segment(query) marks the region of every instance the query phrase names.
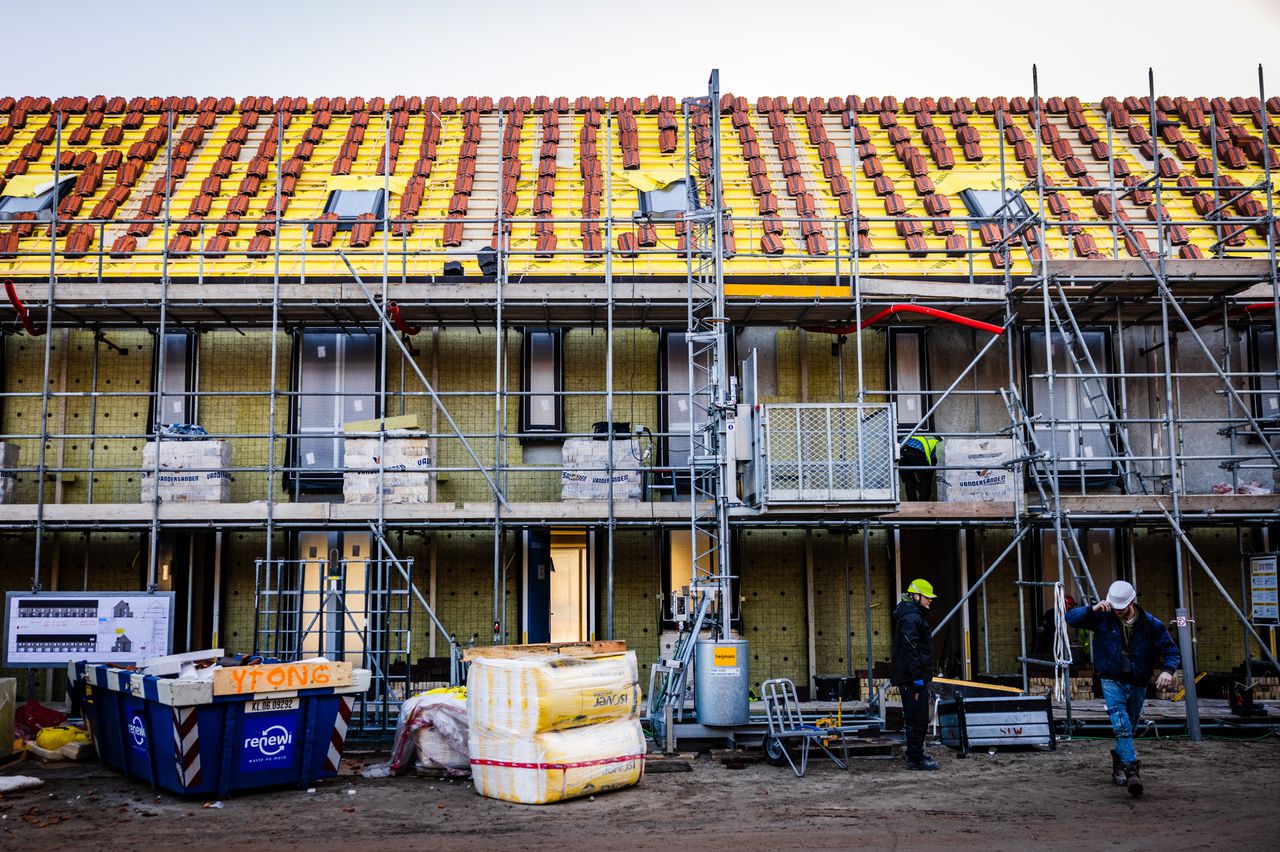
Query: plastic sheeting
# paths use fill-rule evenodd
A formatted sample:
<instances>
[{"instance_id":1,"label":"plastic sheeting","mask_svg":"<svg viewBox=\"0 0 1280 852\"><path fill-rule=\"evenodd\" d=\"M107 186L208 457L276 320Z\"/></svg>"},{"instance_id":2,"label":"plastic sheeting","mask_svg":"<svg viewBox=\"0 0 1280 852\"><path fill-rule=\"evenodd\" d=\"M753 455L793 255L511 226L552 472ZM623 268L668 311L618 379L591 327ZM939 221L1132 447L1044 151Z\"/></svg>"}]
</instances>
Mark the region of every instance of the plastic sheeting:
<instances>
[{"instance_id":1,"label":"plastic sheeting","mask_svg":"<svg viewBox=\"0 0 1280 852\"><path fill-rule=\"evenodd\" d=\"M462 774L469 768L467 734L468 730L466 688L432 690L412 697L402 704L389 763L376 772L366 773L373 776L399 774L409 768L411 757L416 756L414 763L418 768L441 768Z\"/></svg>"}]
</instances>

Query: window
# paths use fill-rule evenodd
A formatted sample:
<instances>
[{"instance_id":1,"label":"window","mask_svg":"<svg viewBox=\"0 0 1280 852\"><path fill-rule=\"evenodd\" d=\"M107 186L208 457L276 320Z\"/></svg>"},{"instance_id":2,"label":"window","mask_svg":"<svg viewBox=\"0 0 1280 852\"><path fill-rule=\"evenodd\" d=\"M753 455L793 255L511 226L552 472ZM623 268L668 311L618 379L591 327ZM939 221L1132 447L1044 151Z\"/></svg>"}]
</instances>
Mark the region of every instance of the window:
<instances>
[{"instance_id":1,"label":"window","mask_svg":"<svg viewBox=\"0 0 1280 852\"><path fill-rule=\"evenodd\" d=\"M159 393L151 399L151 413L149 420L152 429L169 424L198 424L197 373L198 336L190 332L167 332L154 350L153 375L153 388ZM163 375L161 375L161 352L163 352Z\"/></svg>"},{"instance_id":2,"label":"window","mask_svg":"<svg viewBox=\"0 0 1280 852\"><path fill-rule=\"evenodd\" d=\"M323 331L297 334L295 350L296 367L293 442L292 466L299 490L311 492L341 492L344 454L343 424L377 417L378 337L372 334Z\"/></svg>"},{"instance_id":3,"label":"window","mask_svg":"<svg viewBox=\"0 0 1280 852\"><path fill-rule=\"evenodd\" d=\"M1043 331L1031 331L1027 333L1028 395L1030 415L1042 415L1044 423L1034 426L1036 437L1043 450L1059 456L1059 470L1064 473L1079 473L1091 484L1103 484L1095 478L1114 475L1110 428L1088 400L1086 387L1079 377L1081 371L1089 371L1086 363L1077 366L1062 336L1056 333L1051 336L1052 353L1055 376L1053 386L1054 395L1053 416L1058 422L1055 435L1048 422L1050 418L1045 337ZM1108 372L1110 343L1107 330L1083 330L1082 336L1093 362L1101 372Z\"/></svg>"},{"instance_id":4,"label":"window","mask_svg":"<svg viewBox=\"0 0 1280 852\"><path fill-rule=\"evenodd\" d=\"M563 397L559 395L563 388L563 330L533 330L525 329L522 341L522 393L520 412L520 432L525 433L560 433L564 432Z\"/></svg>"},{"instance_id":5,"label":"window","mask_svg":"<svg viewBox=\"0 0 1280 852\"><path fill-rule=\"evenodd\" d=\"M52 212L55 207L74 187L76 178L75 174L61 178L56 186L52 176L15 176L6 187L5 194L0 197L0 220L12 219L15 214L35 212L37 220L47 221L52 219Z\"/></svg>"},{"instance_id":6,"label":"window","mask_svg":"<svg viewBox=\"0 0 1280 852\"><path fill-rule=\"evenodd\" d=\"M1020 194L1012 190L1004 190L1003 197L1000 190L988 190L967 189L960 191L960 196L970 216L975 218L994 221L1001 220L1012 220L1016 224L1031 218L1032 212L1026 202Z\"/></svg>"},{"instance_id":7,"label":"window","mask_svg":"<svg viewBox=\"0 0 1280 852\"><path fill-rule=\"evenodd\" d=\"M667 531L664 573L666 596L662 606L662 617L665 622L675 622L672 607L672 597L684 594L694 578L693 563L693 531L689 528L674 528ZM711 543L705 533L699 533L699 576L705 580L713 570L713 558L707 551ZM737 597L738 580L734 578L731 582L730 599L732 618L736 623L741 615Z\"/></svg>"},{"instance_id":8,"label":"window","mask_svg":"<svg viewBox=\"0 0 1280 852\"><path fill-rule=\"evenodd\" d=\"M662 438L660 442L665 465L675 469L688 468L690 461L690 441L689 434L692 419L698 426L708 418L706 410L710 403L710 389L698 388L690 405L689 368L689 350L684 332L667 331L663 333L660 352L661 367L660 374L663 403L660 409ZM699 363L708 367L712 352L705 350L698 354Z\"/></svg>"},{"instance_id":9,"label":"window","mask_svg":"<svg viewBox=\"0 0 1280 852\"><path fill-rule=\"evenodd\" d=\"M385 192L382 188L374 190L334 190L330 192L322 214L336 214L338 218L338 230L349 230L360 215L372 214L376 220L382 221L385 211Z\"/></svg>"},{"instance_id":10,"label":"window","mask_svg":"<svg viewBox=\"0 0 1280 852\"><path fill-rule=\"evenodd\" d=\"M924 329L892 328L888 331L890 389L894 392L895 419L899 430L906 432L921 424L921 419L931 404L927 395L922 393L928 386L925 334ZM922 428L931 428L927 422Z\"/></svg>"},{"instance_id":11,"label":"window","mask_svg":"<svg viewBox=\"0 0 1280 852\"><path fill-rule=\"evenodd\" d=\"M1118 530L1109 528L1074 529L1076 539L1095 587L1103 596L1114 581L1124 578L1120 556L1120 548L1123 541ZM1039 532L1041 550L1039 579L1048 582L1055 582L1058 578L1057 547L1056 533L1050 529ZM1062 578L1066 594L1079 598L1080 591L1075 584L1070 563L1064 558ZM1043 611L1053 606L1053 587L1039 587L1038 596ZM1075 551L1068 541L1067 552L1074 555Z\"/></svg>"},{"instance_id":12,"label":"window","mask_svg":"<svg viewBox=\"0 0 1280 852\"><path fill-rule=\"evenodd\" d=\"M637 190L639 209L636 217L658 219L674 219L679 215L698 208L698 200L696 184L691 190L686 179L679 179L661 187L648 191Z\"/></svg>"},{"instance_id":13,"label":"window","mask_svg":"<svg viewBox=\"0 0 1280 852\"><path fill-rule=\"evenodd\" d=\"M1272 421L1268 425L1274 428L1280 420L1280 383L1277 378L1276 343L1276 331L1272 328L1255 328L1252 332L1250 342L1250 372L1260 375L1253 379L1254 401L1254 415L1256 419Z\"/></svg>"}]
</instances>

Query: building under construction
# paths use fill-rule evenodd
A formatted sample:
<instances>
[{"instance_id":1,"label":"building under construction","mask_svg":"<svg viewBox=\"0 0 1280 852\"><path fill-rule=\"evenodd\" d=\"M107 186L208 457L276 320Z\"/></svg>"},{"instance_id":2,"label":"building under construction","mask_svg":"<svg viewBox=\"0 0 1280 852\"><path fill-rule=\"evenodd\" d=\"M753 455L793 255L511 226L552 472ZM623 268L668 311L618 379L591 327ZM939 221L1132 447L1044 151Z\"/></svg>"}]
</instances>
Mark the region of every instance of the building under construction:
<instances>
[{"instance_id":1,"label":"building under construction","mask_svg":"<svg viewBox=\"0 0 1280 852\"><path fill-rule=\"evenodd\" d=\"M1233 97L1161 94L1148 80L1098 102L1042 93L1033 73L1002 96L738 96L695 82L692 96L0 97L0 277L11 280L3 310L3 586L14 591L150 590L175 592L174 651L214 647L286 657L326 652L374 671L365 724L392 725L397 702L414 684L449 679L464 645L623 638L648 667L670 652L679 624L704 609L721 634L748 640L750 681L876 671L888 657L890 609L909 580L923 576L939 591L937 652L947 675L1018 682L1067 662L1035 648L1063 594L1086 600L1118 577L1134 582L1144 606L1169 622L1198 673L1274 677L1274 618L1249 564L1280 536L1277 225L1272 171L1280 166L1280 99L1249 79ZM900 448L918 434L944 439L927 470L901 470ZM900 478L927 473L926 499L905 500Z\"/></svg>"}]
</instances>

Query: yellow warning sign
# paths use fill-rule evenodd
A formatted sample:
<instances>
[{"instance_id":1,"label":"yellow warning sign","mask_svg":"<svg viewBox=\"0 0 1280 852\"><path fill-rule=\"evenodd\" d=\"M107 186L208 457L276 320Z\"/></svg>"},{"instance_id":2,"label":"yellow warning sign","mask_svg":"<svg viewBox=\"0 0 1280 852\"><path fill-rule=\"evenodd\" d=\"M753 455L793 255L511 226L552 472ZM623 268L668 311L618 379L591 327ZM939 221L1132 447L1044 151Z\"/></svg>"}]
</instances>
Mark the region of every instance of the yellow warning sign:
<instances>
[{"instance_id":1,"label":"yellow warning sign","mask_svg":"<svg viewBox=\"0 0 1280 852\"><path fill-rule=\"evenodd\" d=\"M737 665L737 647L718 647L714 649L713 665L718 666L724 666L728 667Z\"/></svg>"}]
</instances>

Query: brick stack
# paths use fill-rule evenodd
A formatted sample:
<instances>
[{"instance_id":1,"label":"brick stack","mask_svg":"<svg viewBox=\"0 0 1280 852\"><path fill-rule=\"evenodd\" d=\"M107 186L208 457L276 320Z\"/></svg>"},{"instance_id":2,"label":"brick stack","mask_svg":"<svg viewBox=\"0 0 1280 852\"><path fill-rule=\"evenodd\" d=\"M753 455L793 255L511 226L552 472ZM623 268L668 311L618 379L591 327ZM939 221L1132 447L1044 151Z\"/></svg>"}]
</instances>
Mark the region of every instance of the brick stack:
<instances>
[{"instance_id":1,"label":"brick stack","mask_svg":"<svg viewBox=\"0 0 1280 852\"><path fill-rule=\"evenodd\" d=\"M141 502L152 502L157 496L156 460L159 455L158 493L160 502L225 502L229 501L231 477L227 471L231 463L231 447L229 442L216 440L194 441L168 440L159 442L151 441L144 446L141 491Z\"/></svg>"},{"instance_id":2,"label":"brick stack","mask_svg":"<svg viewBox=\"0 0 1280 852\"><path fill-rule=\"evenodd\" d=\"M381 444L378 437L349 437L345 438L344 480L343 489L344 503L378 503L380 480L382 499L387 503L431 503L431 485L432 477L430 439L422 432L405 429L394 429L386 432ZM379 480L379 464L381 452L383 474Z\"/></svg>"}]
</instances>

